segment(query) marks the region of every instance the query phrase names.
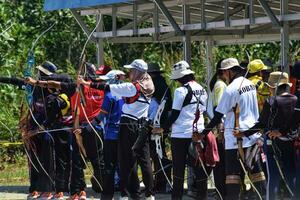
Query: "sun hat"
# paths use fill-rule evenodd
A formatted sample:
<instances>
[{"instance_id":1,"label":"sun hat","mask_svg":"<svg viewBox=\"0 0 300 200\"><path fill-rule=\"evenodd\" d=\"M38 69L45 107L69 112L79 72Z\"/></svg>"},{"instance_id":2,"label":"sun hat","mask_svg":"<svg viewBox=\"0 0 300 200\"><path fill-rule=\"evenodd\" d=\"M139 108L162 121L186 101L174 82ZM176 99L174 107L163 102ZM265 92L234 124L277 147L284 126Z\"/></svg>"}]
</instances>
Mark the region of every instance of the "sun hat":
<instances>
[{"instance_id":1,"label":"sun hat","mask_svg":"<svg viewBox=\"0 0 300 200\"><path fill-rule=\"evenodd\" d=\"M249 69L249 73L255 73L263 70L267 70L268 68L263 62L263 61L259 59L256 59L252 61L248 64L247 68Z\"/></svg>"},{"instance_id":2,"label":"sun hat","mask_svg":"<svg viewBox=\"0 0 300 200\"><path fill-rule=\"evenodd\" d=\"M57 69L57 66L51 62L50 61L46 61L41 65L37 66L36 68L45 74L49 76L55 73Z\"/></svg>"},{"instance_id":3,"label":"sun hat","mask_svg":"<svg viewBox=\"0 0 300 200\"><path fill-rule=\"evenodd\" d=\"M194 74L195 72L190 69L190 65L185 61L181 61L173 65L173 68L171 72L171 75L170 79L174 80L184 77L185 75Z\"/></svg>"},{"instance_id":4,"label":"sun hat","mask_svg":"<svg viewBox=\"0 0 300 200\"><path fill-rule=\"evenodd\" d=\"M272 88L277 88L275 87L280 86L286 84L290 86L291 88L292 84L292 83L289 82L289 75L285 72L275 71L277 72L274 72L270 73L269 79L268 80L267 85Z\"/></svg>"},{"instance_id":5,"label":"sun hat","mask_svg":"<svg viewBox=\"0 0 300 200\"><path fill-rule=\"evenodd\" d=\"M228 59L224 59L221 63L220 71L221 70L227 70L232 68L236 66L239 66L240 68L240 65L237 59L235 58L226 58Z\"/></svg>"},{"instance_id":6,"label":"sun hat","mask_svg":"<svg viewBox=\"0 0 300 200\"><path fill-rule=\"evenodd\" d=\"M143 72L147 72L148 68L148 64L143 60L141 59L138 59L134 60L131 64L127 65L124 65L124 68L130 69L134 68L132 69L137 69L139 71Z\"/></svg>"}]
</instances>

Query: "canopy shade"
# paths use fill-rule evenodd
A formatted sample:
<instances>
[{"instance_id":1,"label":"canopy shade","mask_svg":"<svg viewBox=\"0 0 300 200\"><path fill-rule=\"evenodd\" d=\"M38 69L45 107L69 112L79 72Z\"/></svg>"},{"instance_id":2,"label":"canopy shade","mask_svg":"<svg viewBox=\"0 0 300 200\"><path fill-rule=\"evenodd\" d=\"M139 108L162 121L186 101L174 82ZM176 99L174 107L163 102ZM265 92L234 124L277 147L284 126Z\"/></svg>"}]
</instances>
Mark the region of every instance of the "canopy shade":
<instances>
[{"instance_id":1,"label":"canopy shade","mask_svg":"<svg viewBox=\"0 0 300 200\"><path fill-rule=\"evenodd\" d=\"M95 6L107 5L112 4L120 3L129 2L129 0L45 0L44 6L44 10L46 11L50 11L62 9L66 9L83 8Z\"/></svg>"}]
</instances>

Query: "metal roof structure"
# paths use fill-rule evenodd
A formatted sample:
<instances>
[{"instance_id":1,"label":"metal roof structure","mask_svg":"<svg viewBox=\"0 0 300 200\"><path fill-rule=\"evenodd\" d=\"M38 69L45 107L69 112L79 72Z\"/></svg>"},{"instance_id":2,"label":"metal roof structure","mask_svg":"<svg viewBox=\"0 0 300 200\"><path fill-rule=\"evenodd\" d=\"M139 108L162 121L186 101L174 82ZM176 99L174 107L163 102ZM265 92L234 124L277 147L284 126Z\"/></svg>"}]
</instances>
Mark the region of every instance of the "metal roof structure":
<instances>
[{"instance_id":1,"label":"metal roof structure","mask_svg":"<svg viewBox=\"0 0 300 200\"><path fill-rule=\"evenodd\" d=\"M113 3L93 5L92 7L82 7L76 10L71 10L74 16L84 31L88 34L90 32L81 17L86 15L95 16L100 20L102 15L111 15L113 23L109 30L97 29L93 36L93 41L98 42L98 50L99 63L104 61L100 58L103 54L103 46L101 50L101 47L104 38L113 43L136 43L169 42L183 42L185 60L191 62L191 41L206 41L207 46L208 58L212 57L211 52L211 48L216 45L222 45L252 43L259 43L271 41L281 41L281 63L283 67L288 64L288 58L289 40L296 39L300 39L300 0L132 0L130 1L121 1ZM131 20L128 24L122 27L117 27L117 18L123 18Z\"/></svg>"}]
</instances>

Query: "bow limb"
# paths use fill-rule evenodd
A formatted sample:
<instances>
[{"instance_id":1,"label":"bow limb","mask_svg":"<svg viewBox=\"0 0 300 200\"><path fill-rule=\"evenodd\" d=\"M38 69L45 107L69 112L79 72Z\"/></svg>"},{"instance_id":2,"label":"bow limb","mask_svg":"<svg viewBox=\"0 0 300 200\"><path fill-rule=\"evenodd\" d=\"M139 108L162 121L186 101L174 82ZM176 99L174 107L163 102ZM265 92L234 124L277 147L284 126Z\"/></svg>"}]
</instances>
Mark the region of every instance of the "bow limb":
<instances>
[{"instance_id":1,"label":"bow limb","mask_svg":"<svg viewBox=\"0 0 300 200\"><path fill-rule=\"evenodd\" d=\"M74 122L74 128L79 128L79 116L80 108L84 115L84 116L94 132L100 140L102 144L102 149L103 147L103 142L97 132L93 127L87 116L84 106L86 105L85 98L82 85L78 84L76 88L77 94L76 98L74 112L75 110L75 123L77 117L78 121L76 126ZM85 43L80 56L80 63L81 63L77 74L78 76L82 74L83 73L85 77L86 71L85 66L86 68L85 61L85 57L86 57L84 53L87 45L89 41L93 35L99 25L100 25L101 19L99 21L88 37ZM82 143L82 136L79 136L75 135L77 141L78 136L78 143L80 149L80 154L85 164L85 165L89 170L99 186L102 190L102 187L100 183L94 175L88 166L84 157L81 153L85 152L84 147ZM74 17L76 20L75 16Z\"/></svg>"},{"instance_id":2,"label":"bow limb","mask_svg":"<svg viewBox=\"0 0 300 200\"><path fill-rule=\"evenodd\" d=\"M173 188L172 184L167 175L162 164L162 160L163 156L161 144L161 137L163 136L155 134L154 136L152 133L151 138L151 140L154 140L156 145L156 152L158 156L158 158L160 165L162 171L170 187L173 189ZM157 112L154 119L153 126L157 128L160 128L160 123L161 117L165 107L166 103L165 94L166 96L167 90L170 88L167 88L164 95L163 94L162 100L159 106L158 107Z\"/></svg>"}]
</instances>

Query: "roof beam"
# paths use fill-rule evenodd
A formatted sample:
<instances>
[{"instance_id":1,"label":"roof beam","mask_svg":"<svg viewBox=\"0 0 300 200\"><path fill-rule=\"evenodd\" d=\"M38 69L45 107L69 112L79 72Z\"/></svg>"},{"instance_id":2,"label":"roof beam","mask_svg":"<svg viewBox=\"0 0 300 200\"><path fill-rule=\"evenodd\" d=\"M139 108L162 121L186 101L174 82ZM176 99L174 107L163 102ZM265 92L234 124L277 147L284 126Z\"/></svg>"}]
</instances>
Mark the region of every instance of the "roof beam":
<instances>
[{"instance_id":1,"label":"roof beam","mask_svg":"<svg viewBox=\"0 0 300 200\"><path fill-rule=\"evenodd\" d=\"M152 16L152 14L146 14L144 15L137 20L137 25L138 25L144 21L145 21L151 18ZM134 24L133 20L132 22L130 22L119 29L120 30L124 30L133 28Z\"/></svg>"},{"instance_id":2,"label":"roof beam","mask_svg":"<svg viewBox=\"0 0 300 200\"><path fill-rule=\"evenodd\" d=\"M271 41L280 41L280 34L278 33L274 34L266 34L262 33L262 34L237 35L207 35L191 36L191 40L194 41L203 41L209 39L213 40L214 42L215 40L214 45L223 46L223 45L244 44L259 43L263 43ZM126 44L131 43L159 43L178 42L182 42L182 37L180 36L176 36L171 38L166 38L163 40L155 40L151 37L122 37L108 39L110 43ZM299 32L295 33L291 33L290 35L290 39L293 40L300 40L300 36Z\"/></svg>"},{"instance_id":3,"label":"roof beam","mask_svg":"<svg viewBox=\"0 0 300 200\"><path fill-rule=\"evenodd\" d=\"M164 4L162 0L154 0L154 1L157 5L158 7L168 20L174 29L177 34L182 36L183 34L184 36L184 33L179 26L170 13L168 9Z\"/></svg>"},{"instance_id":4,"label":"roof beam","mask_svg":"<svg viewBox=\"0 0 300 200\"><path fill-rule=\"evenodd\" d=\"M272 10L269 6L267 2L264 0L258 0L261 5L266 13L268 15L272 22L274 26L280 27L281 25Z\"/></svg>"},{"instance_id":5,"label":"roof beam","mask_svg":"<svg viewBox=\"0 0 300 200\"><path fill-rule=\"evenodd\" d=\"M86 24L83 20L81 16L80 16L76 10L72 9L71 8L71 12L78 24L86 35L88 37L91 33L86 25ZM91 41L96 42L98 41L96 39L93 35L91 38Z\"/></svg>"},{"instance_id":6,"label":"roof beam","mask_svg":"<svg viewBox=\"0 0 300 200\"><path fill-rule=\"evenodd\" d=\"M230 24L232 29L241 27L242 26L250 25L250 21L248 17L247 19L235 19L230 20ZM276 16L277 17L279 21L291 21L300 20L300 13L296 13L298 14L289 14L281 16L282 15ZM187 31L196 30L201 30L202 25L200 24L202 23L197 23L193 24L188 24L179 26L181 30ZM218 21L216 22L211 22L207 23L207 30L212 29L221 29L226 28L225 23L224 21ZM255 25L266 24L270 23L272 22L269 17L258 17L256 18L255 19ZM138 34L143 35L151 34L155 33L155 28L151 27L150 28L146 28L138 29ZM94 36L99 38L112 37L112 33L113 32L110 31L106 32L100 32L94 33ZM134 31L130 30L120 30L122 31L117 31L117 36L132 36ZM163 26L161 27L160 28L160 33L166 33L173 32L174 28L171 26Z\"/></svg>"}]
</instances>

